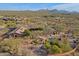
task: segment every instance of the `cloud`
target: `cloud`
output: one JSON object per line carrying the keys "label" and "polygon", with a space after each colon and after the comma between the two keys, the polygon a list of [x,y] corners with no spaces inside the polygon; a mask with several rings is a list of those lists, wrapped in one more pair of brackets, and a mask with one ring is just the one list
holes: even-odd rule
{"label": "cloud", "polygon": [[79,3],[69,3],[71,4],[66,3],[66,4],[57,5],[52,7],[52,9],[64,10],[71,11],[75,11],[79,12]]}

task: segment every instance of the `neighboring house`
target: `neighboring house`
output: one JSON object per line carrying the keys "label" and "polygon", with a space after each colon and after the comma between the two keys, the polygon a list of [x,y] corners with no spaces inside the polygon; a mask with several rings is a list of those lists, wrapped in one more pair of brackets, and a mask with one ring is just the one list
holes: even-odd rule
{"label": "neighboring house", "polygon": [[10,19],[7,17],[4,17],[1,19],[6,21]]}
{"label": "neighboring house", "polygon": [[1,36],[4,38],[15,37],[22,36],[22,34],[26,28],[24,27],[19,27],[21,28],[17,27],[19,28],[9,28],[9,31]]}

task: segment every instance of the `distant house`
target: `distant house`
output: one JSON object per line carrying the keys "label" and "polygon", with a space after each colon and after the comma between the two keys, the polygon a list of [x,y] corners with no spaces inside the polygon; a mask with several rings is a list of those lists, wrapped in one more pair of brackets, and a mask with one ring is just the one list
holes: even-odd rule
{"label": "distant house", "polygon": [[4,17],[1,19],[6,21],[10,18],[5,17]]}
{"label": "distant house", "polygon": [[10,18],[12,17],[2,17],[1,19],[5,21],[12,20],[17,20],[16,17]]}

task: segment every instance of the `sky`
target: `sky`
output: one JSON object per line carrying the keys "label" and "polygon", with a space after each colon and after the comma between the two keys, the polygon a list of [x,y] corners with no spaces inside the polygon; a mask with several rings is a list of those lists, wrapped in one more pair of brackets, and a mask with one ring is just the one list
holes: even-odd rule
{"label": "sky", "polygon": [[0,10],[33,10],[46,9],[56,9],[61,10],[74,11],[78,11],[79,13],[79,7],[78,9],[79,3],[69,3],[71,4],[65,3],[0,3]]}
{"label": "sky", "polygon": [[43,9],[47,9],[57,5],[61,5],[59,4],[53,3],[55,4],[51,3],[46,3],[48,4],[42,3],[44,4],[40,3],[3,3],[1,4],[0,2],[0,10],[34,10]]}

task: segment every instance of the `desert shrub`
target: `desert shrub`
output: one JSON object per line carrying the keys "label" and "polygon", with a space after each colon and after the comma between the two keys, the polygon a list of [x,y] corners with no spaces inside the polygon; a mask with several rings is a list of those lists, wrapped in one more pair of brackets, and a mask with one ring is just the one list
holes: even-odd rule
{"label": "desert shrub", "polygon": [[31,32],[29,30],[25,30],[23,33],[23,36],[30,36]]}
{"label": "desert shrub", "polygon": [[63,40],[61,44],[59,45],[63,52],[67,52],[71,50],[72,50],[72,48],[69,41],[68,42],[67,38],[63,38]]}
{"label": "desert shrub", "polygon": [[64,31],[65,28],[66,30],[66,26],[65,25],[60,23],[61,24],[56,24],[51,27],[54,28],[56,31],[61,32],[59,31]]}
{"label": "desert shrub", "polygon": [[39,43],[37,40],[33,40],[33,42],[35,45]]}
{"label": "desert shrub", "polygon": [[8,52],[10,48],[8,46],[4,45],[5,46],[0,46],[0,52]]}
{"label": "desert shrub", "polygon": [[67,52],[73,49],[71,47],[67,42],[67,44],[63,44],[65,43],[61,44],[61,48],[63,52]]}
{"label": "desert shrub", "polygon": [[38,31],[36,30],[42,31],[44,29],[42,28],[31,28],[28,30],[33,31]]}
{"label": "desert shrub", "polygon": [[53,42],[51,43],[54,45],[60,46],[59,45],[59,43],[57,38],[54,38]]}
{"label": "desert shrub", "polygon": [[62,40],[61,44],[56,37],[55,39],[54,37],[54,39],[50,41],[50,40],[45,42],[44,46],[45,46],[49,54],[53,54],[60,53],[68,52],[68,51],[72,50],[72,49],[67,39],[66,38]]}
{"label": "desert shrub", "polygon": [[6,27],[10,28],[11,27],[16,27],[16,21],[14,21],[8,20],[6,23]]}
{"label": "desert shrub", "polygon": [[42,16],[46,18],[49,16]]}
{"label": "desert shrub", "polygon": [[17,55],[19,47],[22,41],[18,39],[8,39],[10,40],[5,40],[0,43],[0,51],[3,52],[7,52],[13,55],[17,54],[15,55]]}
{"label": "desert shrub", "polygon": [[0,25],[6,24],[4,23],[6,22],[0,19]]}
{"label": "desert shrub", "polygon": [[51,54],[55,54],[62,53],[62,51],[57,45],[53,45],[51,48],[50,50],[49,48],[49,53]]}
{"label": "desert shrub", "polygon": [[45,48],[48,49],[52,46],[51,45],[49,41],[46,41],[44,44]]}
{"label": "desert shrub", "polygon": [[45,42],[45,44],[44,45],[50,55],[51,54],[62,53],[62,51],[59,46],[58,40],[56,39],[54,39],[51,43],[49,40]]}

